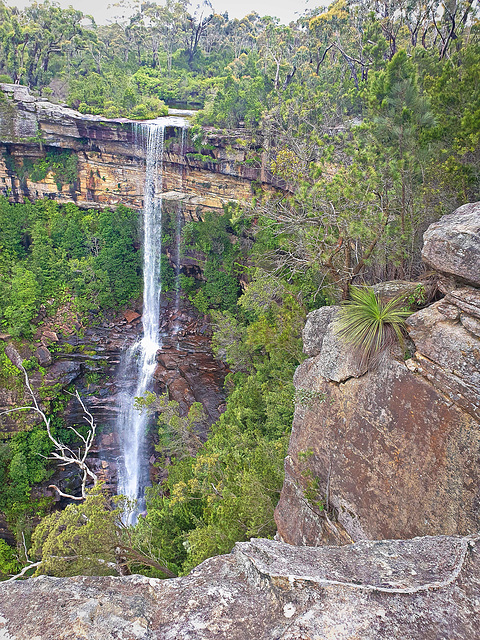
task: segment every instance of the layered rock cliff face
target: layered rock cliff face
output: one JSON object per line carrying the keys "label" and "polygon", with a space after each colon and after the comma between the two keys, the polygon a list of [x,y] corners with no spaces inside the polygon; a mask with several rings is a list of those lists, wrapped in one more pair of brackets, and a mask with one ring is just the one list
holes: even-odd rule
{"label": "layered rock cliff face", "polygon": [[27,581],[0,585],[0,637],[6,640],[139,640],[369,640],[395,639],[402,640],[478,639],[480,608],[480,551],[478,539],[443,537],[428,537],[407,541],[362,542],[346,547],[302,548],[262,539],[237,544],[231,554],[207,560],[187,577],[162,581],[141,576],[115,577],[34,578]]}
{"label": "layered rock cliff face", "polygon": [[[84,114],[31,96],[27,88],[18,85],[0,84],[0,189],[12,202],[46,197],[62,202],[73,202],[82,207],[114,206],[122,204],[138,209],[142,207],[145,166],[143,152],[136,146],[136,122],[125,119],[111,120]],[[173,122],[167,128],[163,172],[163,190],[171,199],[184,201],[184,216],[195,219],[207,209],[221,210],[224,203],[233,200],[251,200],[254,184],[285,186],[267,171],[265,155],[260,152],[251,166],[252,139],[244,129],[222,132],[204,129],[204,148],[200,154],[189,143],[185,145]],[[44,157],[48,150],[64,150],[76,155],[78,163],[76,180],[59,188],[52,173],[35,183],[23,170],[26,161],[35,162]]]}
{"label": "layered rock cliff face", "polygon": [[319,309],[309,315],[304,333],[304,348],[309,358],[297,370],[295,380],[298,398],[289,450],[285,465],[286,477],[276,516],[279,536],[287,542],[299,545],[343,544],[363,539],[406,538],[423,535],[472,534],[480,528],[480,293],[480,207],[479,203],[463,206],[430,227],[425,234],[423,256],[428,265],[437,271],[444,298],[410,316],[406,325],[412,342],[412,356],[404,362],[400,353],[383,359],[374,370],[366,371],[333,332],[333,323],[337,310],[333,307]]}

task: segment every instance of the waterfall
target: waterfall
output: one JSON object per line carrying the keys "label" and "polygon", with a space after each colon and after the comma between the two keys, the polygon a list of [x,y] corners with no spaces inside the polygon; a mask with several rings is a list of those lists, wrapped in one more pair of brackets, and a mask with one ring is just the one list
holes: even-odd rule
{"label": "waterfall", "polygon": [[119,462],[117,492],[137,501],[137,508],[130,518],[130,524],[135,521],[138,513],[145,509],[144,490],[149,481],[146,448],[146,431],[148,424],[148,417],[145,411],[139,411],[134,408],[134,399],[145,395],[152,387],[152,380],[156,364],[155,355],[161,344],[159,333],[160,297],[162,288],[161,271],[162,203],[163,164],[165,131],[166,126],[184,129],[186,125],[183,119],[170,117],[135,125],[135,139],[137,148],[141,144],[145,152],[145,174],[143,220],[143,336],[124,352],[120,368],[119,376],[121,385],[124,390],[120,395],[120,404],[117,428],[122,456]]}
{"label": "waterfall", "polygon": [[176,265],[175,272],[175,304],[174,308],[175,312],[178,312],[180,308],[180,290],[181,260],[181,235],[183,219],[183,204],[180,200],[177,205],[176,214],[175,250],[175,261]]}

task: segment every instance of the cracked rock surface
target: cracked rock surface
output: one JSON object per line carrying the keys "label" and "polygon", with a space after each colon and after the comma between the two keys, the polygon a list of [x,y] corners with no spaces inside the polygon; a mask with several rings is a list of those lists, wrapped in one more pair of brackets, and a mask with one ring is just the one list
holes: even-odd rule
{"label": "cracked rock surface", "polygon": [[479,546],[476,538],[444,537],[425,537],[412,540],[365,541],[344,547],[303,548],[263,539],[237,544],[231,554],[207,560],[186,577],[162,581],[141,576],[52,578],[44,577],[0,585],[0,639],[5,640],[154,640],[311,640],[339,640],[396,638],[404,640],[476,639],[480,620],[480,569]]}
{"label": "cracked rock surface", "polygon": [[465,204],[450,214],[444,216],[437,222],[429,226],[424,235],[424,246],[422,252],[422,258],[430,266],[445,276],[444,286],[448,287],[449,282],[467,283],[476,287],[480,287],[480,202]]}

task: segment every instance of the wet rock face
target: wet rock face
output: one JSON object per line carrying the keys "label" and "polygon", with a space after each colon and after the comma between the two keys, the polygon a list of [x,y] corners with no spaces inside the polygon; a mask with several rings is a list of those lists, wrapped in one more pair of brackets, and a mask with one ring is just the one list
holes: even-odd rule
{"label": "wet rock face", "polygon": [[117,638],[155,640],[306,640],[312,638],[379,640],[385,639],[426,640],[476,638],[478,633],[480,585],[480,557],[478,541],[463,538],[429,537],[406,541],[363,542],[346,547],[301,548],[267,540],[257,539],[236,545],[231,555],[208,559],[187,577],[161,581],[140,576],[116,578],[110,577],[39,578],[1,585],[0,593],[0,635],[11,640],[71,640],[112,640]]}
{"label": "wet rock face", "polygon": [[[97,322],[93,317],[89,326],[82,327],[68,308],[59,309],[55,318],[43,318],[35,336],[39,345],[34,352],[22,351],[20,359],[36,358],[42,369],[29,371],[30,381],[37,397],[48,401],[59,387],[64,388],[72,383],[93,416],[98,428],[97,435],[88,460],[89,465],[112,493],[116,493],[117,475],[117,463],[120,453],[118,438],[114,429],[120,405],[119,396],[123,389],[119,373],[122,353],[140,337],[142,330],[140,306]],[[175,312],[173,302],[164,296],[161,314],[162,347],[157,355],[158,365],[155,373],[156,393],[168,393],[170,398],[179,402],[181,411],[186,413],[193,402],[202,402],[207,416],[200,435],[205,438],[209,427],[223,411],[225,395],[223,385],[227,371],[224,365],[214,358],[211,348],[211,328],[187,303]],[[23,388],[23,379],[12,389],[0,389],[0,411],[24,404],[31,405],[31,399]],[[73,396],[65,408],[66,426],[84,424],[84,414],[80,404]],[[63,490],[68,486],[70,492],[77,475],[73,479],[70,468],[60,469],[49,483],[54,482]],[[26,426],[10,415],[0,417],[1,431],[8,432],[23,430]],[[19,356],[7,342],[6,352],[14,363]],[[38,416],[34,412],[26,414],[27,424],[39,422]],[[156,460],[152,443],[148,455],[152,465]],[[58,496],[55,492],[43,487],[39,494]]]}
{"label": "wet rock face", "polygon": [[[289,449],[285,464],[285,481],[275,516],[280,537],[288,543],[302,545],[342,544],[363,539],[402,538],[431,534],[470,534],[480,527],[480,474],[478,464],[480,451],[480,289],[472,286],[458,286],[459,279],[475,281],[480,262],[475,256],[480,255],[480,205],[466,205],[429,228],[425,235],[425,255],[443,257],[443,263],[430,261],[451,276],[450,284],[456,284],[443,299],[411,315],[407,322],[412,356],[404,363],[400,355],[385,357],[374,370],[364,371],[355,368],[355,358],[334,335],[335,308],[320,309],[309,315],[304,332],[305,352],[311,357],[298,368],[294,380],[298,397]],[[398,288],[381,286],[383,291]]]}
{"label": "wet rock face", "polygon": [[[39,366],[28,371],[30,382],[37,398],[48,415],[50,401],[71,384],[79,393],[87,408],[93,415],[98,430],[88,463],[111,492],[116,491],[116,460],[119,454],[117,438],[112,431],[115,421],[118,403],[117,398],[116,375],[123,349],[137,338],[141,330],[140,315],[130,325],[122,314],[111,314],[101,321],[94,315],[83,327],[68,304],[58,309],[54,317],[48,317],[42,308],[37,319],[38,327],[31,346],[24,344],[18,347],[20,355],[13,349],[13,345],[7,342],[5,351],[13,362],[25,360],[37,361]],[[59,466],[54,475],[46,484],[35,489],[35,496],[52,496],[58,501],[58,494],[46,486],[52,483],[57,484],[61,489],[75,492],[79,487],[79,476],[76,468]],[[32,405],[32,400],[25,388],[23,377],[16,380],[9,380],[11,388],[0,389],[0,412],[21,405]],[[25,411],[18,420],[18,413],[0,417],[0,429],[6,433],[15,433],[41,421],[37,413]],[[83,409],[73,395],[66,405],[64,415],[66,426],[85,425]]]}
{"label": "wet rock face", "polygon": [[223,388],[224,380],[228,371],[224,364],[214,357],[211,346],[211,326],[188,306],[182,310],[164,313],[161,328],[164,334],[161,347],[157,353],[157,365],[154,375],[160,391],[168,391],[170,399],[178,402],[181,410],[186,413],[193,402],[201,402],[208,417],[207,424],[211,424],[217,419],[224,408],[225,394]]}

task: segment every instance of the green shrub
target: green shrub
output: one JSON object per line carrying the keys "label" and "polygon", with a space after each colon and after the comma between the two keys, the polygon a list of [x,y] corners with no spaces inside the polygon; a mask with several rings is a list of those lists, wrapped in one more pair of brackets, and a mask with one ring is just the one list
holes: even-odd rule
{"label": "green shrub", "polygon": [[[11,547],[2,539],[0,539],[0,576],[8,577],[9,575],[18,573],[21,567],[15,550]],[[1,82],[1,75],[0,80]]]}

